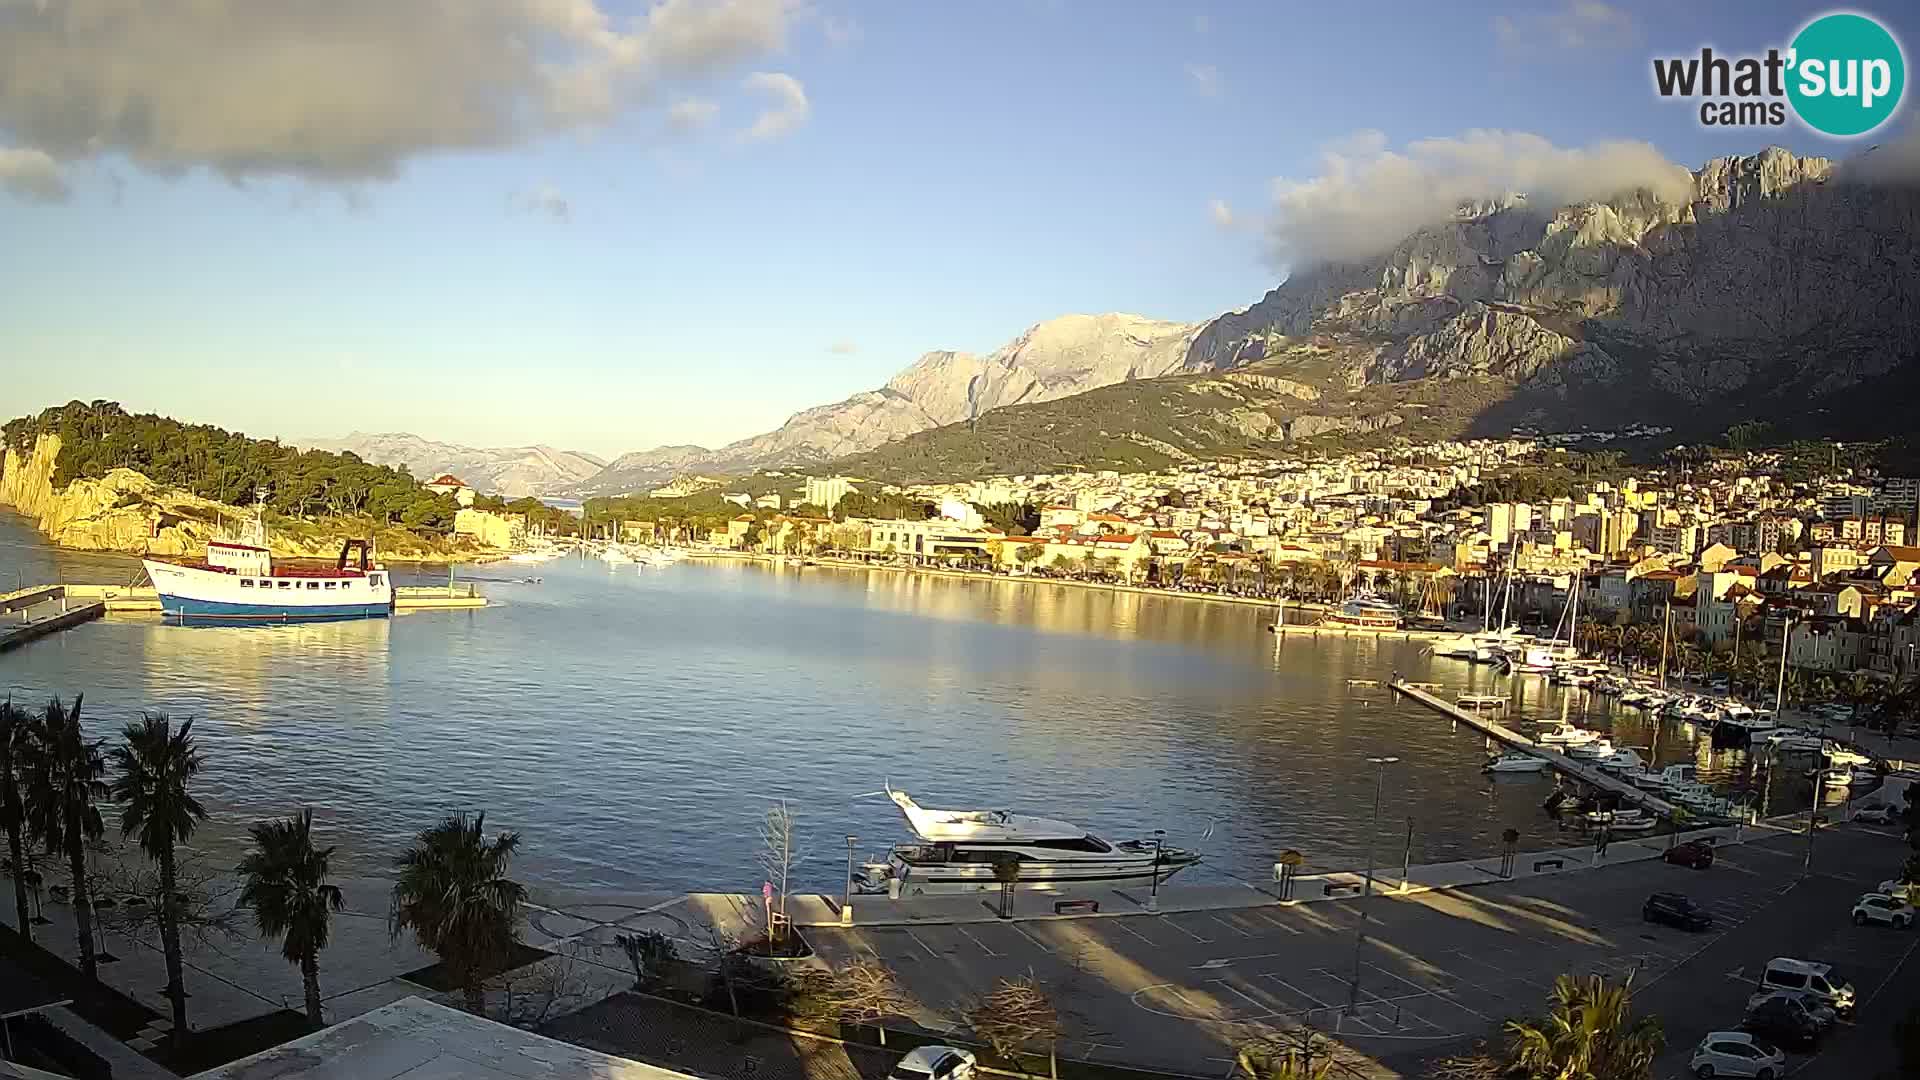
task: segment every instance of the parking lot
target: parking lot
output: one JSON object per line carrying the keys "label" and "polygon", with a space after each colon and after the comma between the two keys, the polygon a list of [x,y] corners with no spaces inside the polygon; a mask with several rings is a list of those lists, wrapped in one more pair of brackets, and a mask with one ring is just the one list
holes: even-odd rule
{"label": "parking lot", "polygon": [[[1454,892],[1220,911],[1050,921],[811,930],[809,936],[829,963],[874,954],[892,967],[927,1009],[926,1023],[959,1027],[964,1006],[1000,978],[1030,972],[1053,986],[1069,1033],[1062,1056],[1224,1074],[1237,1041],[1268,1030],[1308,1023],[1391,1071],[1415,1074],[1421,1061],[1466,1049],[1510,1017],[1538,1012],[1557,974],[1634,975],[1641,1008],[1663,1016],[1673,1059],[1711,1029],[1736,1025],[1760,965],[1775,955],[1795,955],[1835,963],[1866,995],[1887,977],[1916,937],[1880,928],[1854,928],[1847,918],[1854,897],[1898,867],[1906,846],[1896,839],[1850,828],[1821,833],[1815,876],[1802,878],[1803,836],[1723,848],[1714,868],[1702,872],[1648,861]],[[1712,931],[1691,933],[1641,920],[1641,904],[1654,891],[1682,891],[1716,916]]]}

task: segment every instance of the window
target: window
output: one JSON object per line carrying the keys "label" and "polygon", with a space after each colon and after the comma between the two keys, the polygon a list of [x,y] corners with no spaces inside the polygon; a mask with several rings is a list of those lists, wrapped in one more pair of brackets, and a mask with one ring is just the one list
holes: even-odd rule
{"label": "window", "polygon": [[281,580],[276,582],[278,588],[283,589],[287,589],[292,587],[292,582],[284,580]]}
{"label": "window", "polygon": [[336,588],[336,582],[329,581],[324,584],[324,588],[330,590]]}
{"label": "window", "polygon": [[320,582],[310,581],[305,584],[308,590],[318,590],[320,587]]}
{"label": "window", "polygon": [[253,587],[254,583],[252,579],[244,578],[240,580],[240,586],[244,588],[249,588]]}
{"label": "window", "polygon": [[1797,989],[1805,988],[1807,984],[1807,977],[1803,974],[1795,972],[1777,971],[1768,973],[1767,981],[1775,985]]}

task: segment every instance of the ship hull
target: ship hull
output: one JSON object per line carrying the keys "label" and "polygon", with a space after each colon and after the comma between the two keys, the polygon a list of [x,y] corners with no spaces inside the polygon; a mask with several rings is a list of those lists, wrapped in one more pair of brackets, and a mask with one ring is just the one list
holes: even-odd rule
{"label": "ship hull", "polygon": [[301,606],[233,603],[198,599],[161,593],[160,598],[163,612],[169,616],[191,619],[247,621],[306,621],[381,618],[388,617],[391,611],[389,606],[377,604],[340,604]]}

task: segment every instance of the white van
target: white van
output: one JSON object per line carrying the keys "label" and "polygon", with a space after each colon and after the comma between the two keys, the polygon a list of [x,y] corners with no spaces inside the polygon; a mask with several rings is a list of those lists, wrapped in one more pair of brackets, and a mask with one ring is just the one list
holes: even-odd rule
{"label": "white van", "polygon": [[1803,994],[1843,1015],[1850,1013],[1855,1003],[1855,989],[1827,964],[1789,958],[1775,958],[1767,963],[1759,983],[1762,990],[1783,990]]}

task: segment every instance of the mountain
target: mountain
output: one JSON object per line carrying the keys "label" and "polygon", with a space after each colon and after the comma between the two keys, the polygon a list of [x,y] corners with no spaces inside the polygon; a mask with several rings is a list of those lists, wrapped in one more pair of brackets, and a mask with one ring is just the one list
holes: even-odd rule
{"label": "mountain", "polygon": [[622,455],[577,487],[585,495],[641,492],[684,472],[730,473],[782,466],[806,466],[853,454],[941,425],[967,421],[999,407],[1062,398],[1126,380],[1150,378],[1185,369],[1198,326],[1114,313],[1098,315],[1067,315],[1038,324],[986,357],[951,351],[928,352],[881,388],[794,414],[779,429],[711,450],[693,446],[672,446]]}
{"label": "mountain", "polygon": [[353,433],[343,438],[296,440],[301,446],[338,452],[351,452],[370,463],[407,468],[417,479],[426,480],[448,472],[480,491],[513,497],[558,494],[602,470],[605,460],[583,452],[559,450],[546,446],[483,449],[433,441],[408,433]]}
{"label": "mountain", "polygon": [[1893,402],[1915,400],[1920,374],[1920,194],[1898,158],[1867,155],[1844,164],[1772,148],[1755,155],[1711,160],[1675,196],[1634,189],[1602,201],[1542,208],[1515,197],[1463,207],[1454,219],[1417,230],[1374,259],[1306,267],[1248,308],[1213,319],[1195,333],[1179,371],[1229,373],[1151,378],[1040,405],[1018,405],[968,424],[920,433],[837,464],[838,469],[899,480],[952,478],[984,471],[1031,472],[1068,466],[1141,467],[1219,453],[1269,453],[1298,440],[1503,433],[1522,426],[1553,430],[1605,430],[1637,423],[1673,427],[1676,437],[1714,437],[1736,422],[1764,421],[1779,435],[1890,435],[1911,422]]}

